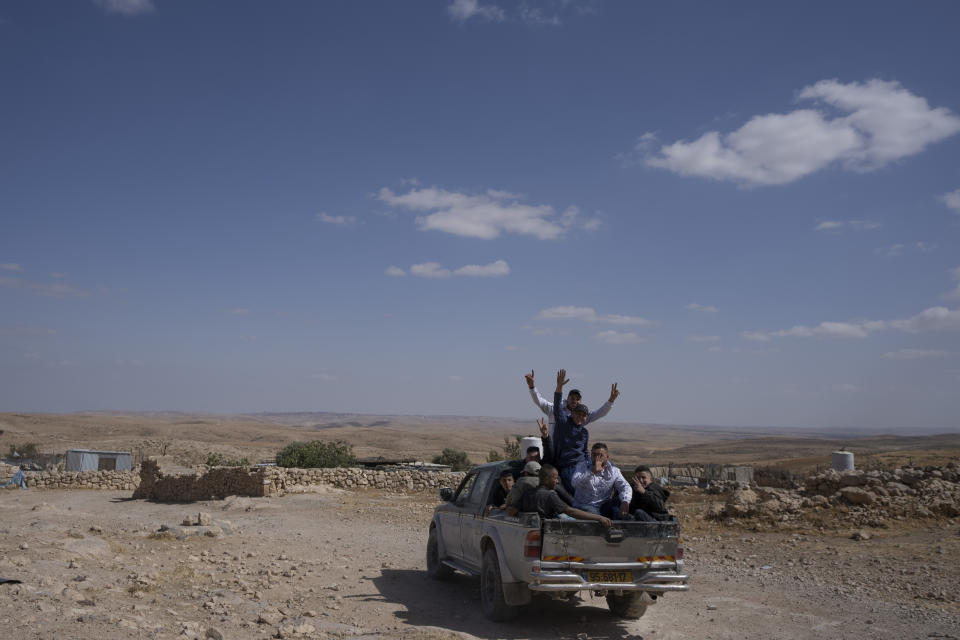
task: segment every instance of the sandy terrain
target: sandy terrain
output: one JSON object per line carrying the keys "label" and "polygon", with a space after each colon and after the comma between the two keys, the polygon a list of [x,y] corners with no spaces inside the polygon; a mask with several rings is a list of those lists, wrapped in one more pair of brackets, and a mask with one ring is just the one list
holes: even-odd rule
{"label": "sandy terrain", "polygon": [[[927,527],[880,531],[870,540],[856,542],[843,530],[758,533],[701,519],[702,501],[681,501],[676,505],[686,529],[687,568],[692,577],[692,591],[668,595],[637,622],[612,618],[602,599],[587,596],[579,605],[537,599],[522,618],[510,624],[490,624],[478,610],[478,580],[460,575],[447,584],[430,581],[424,571],[425,532],[436,500],[430,496],[401,496],[337,490],[278,498],[237,498],[183,506],[130,500],[127,493],[88,491],[0,491],[0,577],[22,579],[23,585],[0,585],[0,624],[10,638],[246,638],[291,637],[448,638],[466,634],[483,638],[758,638],[960,638],[960,605],[955,585],[960,584],[960,527],[956,521],[931,521]],[[150,536],[163,523],[176,524],[200,510],[234,525],[234,535],[180,540]]]}
{"label": "sandy terrain", "polygon": [[[322,413],[261,414],[254,415],[85,413],[79,414],[36,414],[0,413],[0,453],[5,454],[11,444],[36,443],[44,453],[61,453],[72,447],[132,451],[145,456],[167,454],[182,464],[198,464],[210,453],[219,452],[231,458],[246,457],[253,462],[273,458],[278,450],[290,442],[312,440],[342,440],[351,444],[358,457],[388,456],[421,460],[432,458],[448,446],[464,450],[476,464],[485,461],[489,450],[502,451],[504,436],[531,435],[537,431],[534,407],[528,421],[477,417],[384,416]],[[800,472],[830,465],[830,453],[843,446],[855,454],[858,468],[868,468],[876,458],[885,456],[883,463],[941,464],[960,457],[960,433],[931,436],[872,436],[860,434],[843,438],[810,432],[697,427],[669,425],[624,424],[605,419],[590,425],[591,442],[604,441],[610,445],[612,457],[622,466],[700,463],[778,464]]]}

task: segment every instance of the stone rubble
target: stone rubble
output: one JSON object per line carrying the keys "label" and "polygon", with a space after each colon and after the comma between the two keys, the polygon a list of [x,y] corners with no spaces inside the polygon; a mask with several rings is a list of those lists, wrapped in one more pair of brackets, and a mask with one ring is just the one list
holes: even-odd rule
{"label": "stone rubble", "polygon": [[741,485],[729,489],[726,502],[711,509],[709,516],[716,519],[745,518],[765,519],[782,523],[800,519],[811,513],[828,511],[841,521],[857,526],[881,526],[884,520],[899,520],[919,518],[954,518],[960,515],[960,464],[952,462],[943,467],[903,467],[888,471],[829,470],[807,478],[800,489],[778,489]]}

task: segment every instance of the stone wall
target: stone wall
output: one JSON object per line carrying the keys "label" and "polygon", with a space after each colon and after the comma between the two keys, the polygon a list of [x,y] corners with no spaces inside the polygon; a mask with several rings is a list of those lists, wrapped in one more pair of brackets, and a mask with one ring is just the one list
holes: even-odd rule
{"label": "stone wall", "polygon": [[[60,471],[26,472],[26,482],[30,489],[73,489],[128,490],[135,491],[134,497],[173,502],[223,498],[230,495],[265,496],[308,492],[321,485],[347,489],[377,489],[401,493],[434,492],[443,487],[456,488],[465,474],[461,472],[433,472],[406,470],[387,471],[352,468],[303,469],[274,467],[199,467],[195,469],[178,468],[166,473],[156,461],[147,459],[138,471],[100,471],[72,472]],[[0,464],[0,485],[12,478],[17,467]]]}
{"label": "stone wall", "polygon": [[159,464],[153,460],[146,460],[142,463],[140,473],[141,481],[133,495],[134,498],[159,500],[165,502],[184,502],[213,499],[221,499],[231,495],[256,496],[272,495],[270,489],[264,478],[263,467],[218,467],[186,473],[164,473]]}
{"label": "stone wall", "polygon": [[378,489],[403,493],[420,492],[432,492],[442,487],[456,487],[463,478],[464,473],[441,473],[405,470],[389,471],[353,468],[305,469],[274,467],[201,467],[194,473],[165,473],[155,461],[147,460],[142,464],[140,485],[132,497],[170,502],[181,502],[224,498],[231,495],[254,496],[279,496],[289,493],[304,493],[319,485],[332,486],[347,489]]}
{"label": "stone wall", "polygon": [[[140,482],[140,475],[134,471],[90,471],[78,472],[56,471],[25,471],[26,483],[29,489],[82,489],[105,490],[135,490]],[[0,465],[0,484],[4,484],[11,479],[15,472],[16,467],[5,465]]]}
{"label": "stone wall", "polygon": [[402,493],[421,492],[432,492],[444,487],[456,488],[464,477],[464,472],[437,472],[406,470],[371,470],[359,468],[335,468],[307,469],[267,467],[265,477],[280,492],[293,493],[307,491],[314,485],[327,485],[347,489],[365,488],[394,491]]}

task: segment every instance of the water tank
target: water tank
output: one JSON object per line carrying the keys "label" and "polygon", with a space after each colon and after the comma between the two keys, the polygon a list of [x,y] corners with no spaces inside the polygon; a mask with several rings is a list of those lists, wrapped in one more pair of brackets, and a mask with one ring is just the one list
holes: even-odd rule
{"label": "water tank", "polygon": [[832,469],[839,471],[854,470],[854,458],[853,453],[845,451],[836,451],[832,453]]}
{"label": "water tank", "polygon": [[521,458],[525,458],[527,449],[532,446],[536,446],[540,451],[541,461],[544,457],[544,452],[541,437],[528,436],[523,438],[520,443],[520,454]]}

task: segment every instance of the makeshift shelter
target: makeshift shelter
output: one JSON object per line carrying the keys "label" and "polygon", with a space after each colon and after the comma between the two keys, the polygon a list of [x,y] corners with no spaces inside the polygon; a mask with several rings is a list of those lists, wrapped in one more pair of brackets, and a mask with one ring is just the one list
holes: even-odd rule
{"label": "makeshift shelter", "polygon": [[67,450],[66,455],[66,471],[124,470],[132,470],[132,456],[130,452],[79,450]]}

